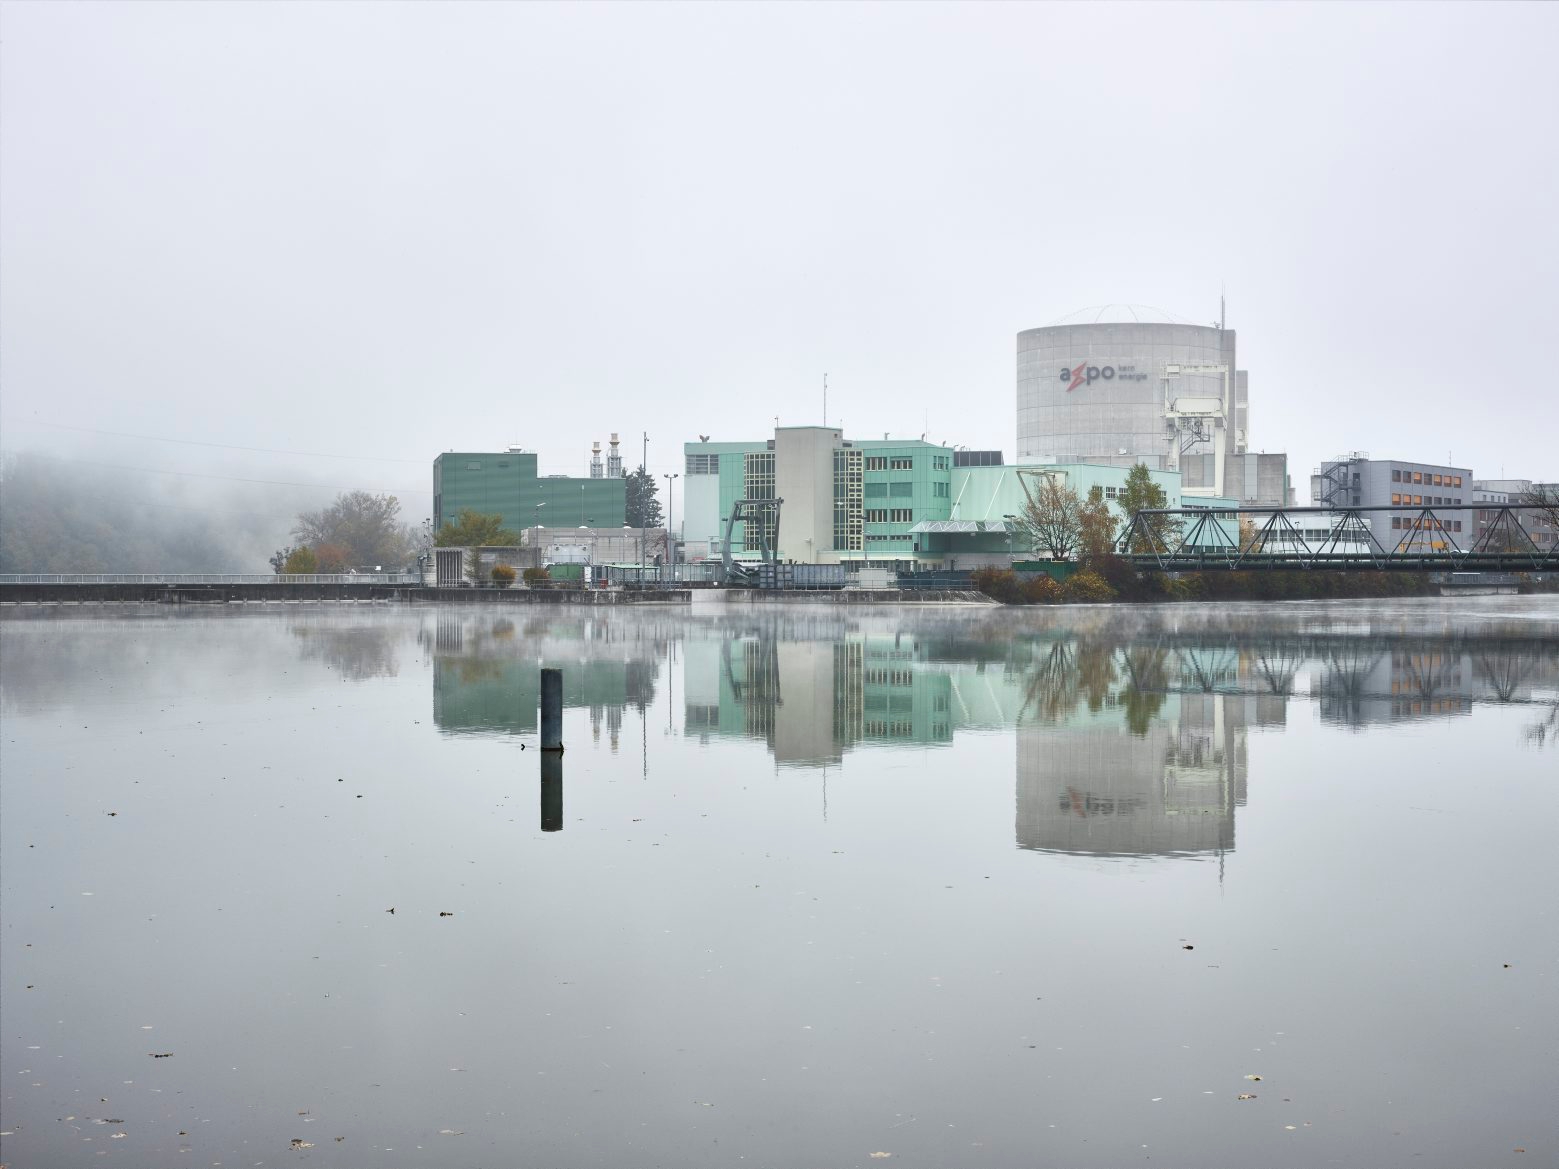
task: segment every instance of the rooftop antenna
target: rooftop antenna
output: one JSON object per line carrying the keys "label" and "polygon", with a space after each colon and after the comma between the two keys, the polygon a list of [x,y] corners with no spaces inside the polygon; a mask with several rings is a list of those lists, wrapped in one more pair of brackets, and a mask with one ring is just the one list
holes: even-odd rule
{"label": "rooftop antenna", "polygon": [[823,375],[823,424],[826,429],[827,426],[827,383],[828,375],[825,371]]}

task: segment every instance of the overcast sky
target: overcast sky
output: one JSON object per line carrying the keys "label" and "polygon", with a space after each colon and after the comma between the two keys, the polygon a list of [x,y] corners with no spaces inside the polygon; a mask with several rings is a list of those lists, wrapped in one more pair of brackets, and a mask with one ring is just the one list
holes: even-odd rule
{"label": "overcast sky", "polygon": [[[678,470],[684,440],[762,438],[773,424],[820,423],[826,370],[830,419],[861,438],[890,433],[1015,452],[1015,334],[1093,304],[1134,301],[1210,323],[1222,288],[1250,382],[1252,447],[1286,451],[1302,502],[1314,463],[1345,450],[1471,465],[1477,474],[1558,478],[1555,319],[1559,312],[1559,5],[936,5],[144,4],[5,3],[0,21],[0,440],[6,450],[40,449],[122,466],[399,490],[420,519],[436,453],[523,444],[552,472],[584,473],[590,441],[621,431],[633,464],[646,430],[652,471]],[[292,456],[190,445],[215,443],[351,457]],[[186,440],[180,444],[89,434],[65,426]]]}

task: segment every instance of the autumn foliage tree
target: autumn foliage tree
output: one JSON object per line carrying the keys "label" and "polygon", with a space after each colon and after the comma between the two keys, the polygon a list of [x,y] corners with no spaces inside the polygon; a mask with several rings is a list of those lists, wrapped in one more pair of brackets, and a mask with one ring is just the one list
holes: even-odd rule
{"label": "autumn foliage tree", "polygon": [[332,559],[344,568],[352,565],[401,566],[411,557],[413,544],[409,527],[399,520],[400,504],[394,495],[375,495],[363,490],[341,493],[333,503],[323,509],[299,514],[292,534],[301,544],[315,549],[317,556],[329,548]]}

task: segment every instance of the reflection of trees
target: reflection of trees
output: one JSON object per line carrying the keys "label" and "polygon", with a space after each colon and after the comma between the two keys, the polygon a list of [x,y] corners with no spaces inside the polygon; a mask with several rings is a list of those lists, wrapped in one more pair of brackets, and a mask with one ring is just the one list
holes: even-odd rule
{"label": "reflection of trees", "polygon": [[1559,743],[1559,703],[1554,703],[1548,710],[1545,716],[1526,728],[1526,739],[1540,748],[1546,746],[1551,737]]}
{"label": "reflection of trees", "polygon": [[1101,709],[1117,676],[1113,645],[1097,640],[1054,641],[1035,660],[1026,684],[1024,704],[1018,716],[1020,722],[1029,715],[1044,723],[1054,723],[1070,716],[1084,700],[1089,710],[1095,712]]}
{"label": "reflection of trees", "polygon": [[298,639],[301,657],[307,660],[319,660],[346,678],[355,681],[384,676],[392,677],[397,675],[399,667],[395,644],[404,631],[382,624],[337,627],[304,624],[291,626],[291,632]]}
{"label": "reflection of trees", "polygon": [[1129,684],[1120,697],[1127,727],[1134,736],[1143,737],[1163,707],[1168,682],[1166,668],[1167,650],[1154,646],[1127,647],[1122,655],[1124,671]]}

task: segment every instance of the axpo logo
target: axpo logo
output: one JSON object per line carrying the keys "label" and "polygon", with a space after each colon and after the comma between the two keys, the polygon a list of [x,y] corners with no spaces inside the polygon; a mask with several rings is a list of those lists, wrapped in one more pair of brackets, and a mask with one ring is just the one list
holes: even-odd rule
{"label": "axpo logo", "polygon": [[1062,368],[1059,377],[1061,381],[1070,381],[1066,392],[1070,392],[1082,385],[1091,385],[1096,379],[1110,380],[1114,378],[1116,372],[1113,366],[1089,366],[1086,362],[1073,369]]}
{"label": "axpo logo", "polygon": [[1141,381],[1146,379],[1147,374],[1137,372],[1134,365],[1116,367],[1111,365],[1095,366],[1089,365],[1085,362],[1074,368],[1063,367],[1059,374],[1059,380],[1069,383],[1066,388],[1066,393],[1084,385],[1090,385],[1097,380],[1114,380],[1118,376],[1125,381]]}

